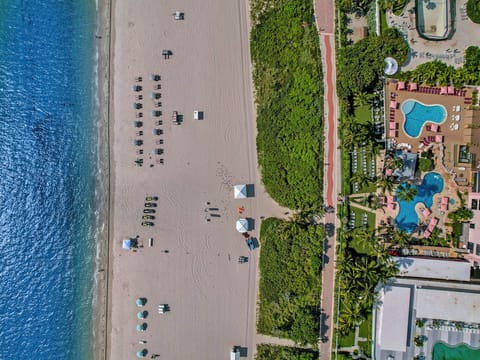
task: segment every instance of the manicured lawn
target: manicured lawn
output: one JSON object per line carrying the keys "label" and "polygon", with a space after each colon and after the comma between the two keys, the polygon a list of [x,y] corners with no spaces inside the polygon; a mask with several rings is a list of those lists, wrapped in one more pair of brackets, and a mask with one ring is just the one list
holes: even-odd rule
{"label": "manicured lawn", "polygon": [[362,105],[364,106],[359,106],[355,108],[355,119],[356,119],[358,123],[367,124],[371,124],[372,122],[371,107],[368,105]]}
{"label": "manicured lawn", "polygon": [[350,347],[354,345],[355,337],[355,332],[353,329],[347,336],[343,337],[339,337],[338,341],[338,345],[340,348],[343,347]]}
{"label": "manicured lawn", "polygon": [[380,32],[383,33],[388,29],[387,19],[386,16],[386,12],[384,11],[380,11]]}
{"label": "manicured lawn", "polygon": [[361,227],[363,226],[362,222],[363,214],[367,213],[368,216],[367,221],[367,230],[371,230],[375,229],[375,215],[369,212],[366,212],[360,209],[353,206],[351,206],[351,211],[355,212],[355,227]]}
{"label": "manicured lawn", "polygon": [[368,338],[366,339],[371,340],[372,330],[372,315],[368,315],[370,316],[364,321],[360,324],[359,329],[359,337]]}

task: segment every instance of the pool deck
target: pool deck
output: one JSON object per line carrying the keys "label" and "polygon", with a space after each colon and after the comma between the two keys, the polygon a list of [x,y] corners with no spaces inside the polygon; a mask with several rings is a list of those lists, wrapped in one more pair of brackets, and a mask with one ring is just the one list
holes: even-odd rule
{"label": "pool deck", "polygon": [[[420,154],[425,151],[431,150],[433,154],[434,166],[433,171],[438,173],[444,178],[444,188],[442,192],[433,196],[432,214],[426,219],[422,214],[424,207],[422,203],[415,205],[420,224],[427,224],[432,217],[439,218],[438,227],[443,235],[450,233],[452,228],[444,224],[449,223],[448,213],[455,210],[461,205],[457,195],[457,191],[467,192],[471,191],[472,175],[476,170],[477,161],[480,157],[480,144],[474,139],[480,139],[480,111],[471,109],[469,104],[465,104],[472,95],[472,89],[466,89],[462,96],[433,94],[419,91],[399,90],[397,80],[389,80],[387,84],[387,91],[385,95],[386,103],[386,132],[391,148],[403,148],[410,152]],[[411,99],[418,101],[426,105],[443,105],[447,113],[446,119],[439,127],[438,133],[427,129],[424,125],[419,138],[412,138],[403,131],[405,119],[401,107],[404,102]],[[378,227],[395,220],[399,212],[399,206],[397,201],[394,209],[388,209],[386,205],[377,211],[376,221]],[[475,160],[470,163],[459,163],[459,145],[467,145]],[[455,201],[453,204],[449,204],[447,211],[442,212],[439,204],[442,196],[446,196]],[[390,138],[389,123],[393,119],[396,124],[395,136]],[[429,136],[442,136],[442,142],[427,141]],[[390,99],[395,99],[396,105],[394,109],[390,109]],[[414,233],[412,237],[423,238],[423,233]],[[428,121],[426,125],[433,124]],[[384,166],[380,160],[380,166]]]}
{"label": "pool deck", "polygon": [[[458,163],[458,145],[470,144],[470,151],[476,154],[476,158],[480,160],[480,144],[473,140],[480,138],[480,129],[476,128],[472,128],[472,124],[480,124],[480,112],[471,110],[469,104],[465,104],[465,99],[472,98],[472,89],[466,89],[466,96],[444,95],[423,93],[418,91],[397,90],[397,82],[394,80],[390,80],[387,85],[386,99],[388,99],[387,103],[386,114],[390,114],[391,109],[389,108],[391,96],[394,96],[397,103],[393,118],[397,126],[393,142],[397,144],[409,144],[410,151],[416,153],[420,153],[431,148],[439,148],[443,147],[443,155],[440,156],[443,163],[444,172],[448,173],[456,179],[459,186],[465,188],[459,190],[468,190],[472,179],[472,164]],[[426,126],[424,126],[418,138],[413,138],[407,135],[403,130],[404,120],[404,115],[400,108],[404,101],[410,99],[414,99],[426,105],[431,105],[440,104],[444,106],[447,112],[447,117],[445,122],[441,124],[438,132],[427,131]],[[443,143],[438,143],[432,142],[428,145],[421,144],[421,139],[439,135],[443,137]],[[390,119],[386,118],[386,122],[388,130],[388,123]],[[454,111],[453,109],[458,107],[459,111]],[[426,125],[431,124],[427,121]]]}

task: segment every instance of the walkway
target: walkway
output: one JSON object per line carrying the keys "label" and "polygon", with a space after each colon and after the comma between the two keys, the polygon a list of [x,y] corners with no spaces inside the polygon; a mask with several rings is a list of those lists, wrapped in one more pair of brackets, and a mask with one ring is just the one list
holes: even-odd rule
{"label": "walkway", "polygon": [[[325,145],[324,191],[325,205],[337,207],[337,196],[340,182],[341,160],[337,142],[337,132],[338,104],[336,92],[335,42],[334,32],[335,26],[335,14],[334,0],[314,0],[314,9],[317,28],[319,32],[324,79]],[[336,236],[335,231],[328,231],[324,246],[321,304],[322,310],[319,348],[320,352],[320,359],[325,360],[331,359],[332,347],[332,337],[334,324],[335,266]],[[337,228],[339,224],[335,214],[327,213],[325,217],[325,224],[334,224]]]}

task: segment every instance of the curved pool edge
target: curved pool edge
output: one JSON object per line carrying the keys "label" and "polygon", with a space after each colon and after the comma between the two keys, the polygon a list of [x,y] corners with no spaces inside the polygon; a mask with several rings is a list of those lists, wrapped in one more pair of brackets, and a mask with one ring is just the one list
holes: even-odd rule
{"label": "curved pool edge", "polygon": [[[400,106],[400,110],[404,116],[402,128],[403,132],[409,137],[413,139],[418,139],[420,136],[426,124],[430,122],[435,124],[440,125],[446,122],[447,118],[447,110],[445,106],[441,104],[433,104],[429,105],[424,103],[423,102],[413,98],[410,98],[403,101],[402,105]],[[425,120],[423,124],[419,130],[418,135],[414,136],[410,134],[406,131],[405,127],[407,120],[407,115],[411,113],[415,107],[415,103],[419,103],[425,107],[437,106],[443,109],[444,113],[444,118],[441,122],[437,122],[430,120]],[[408,112],[404,112],[405,103],[412,102],[414,103],[410,108]]]}

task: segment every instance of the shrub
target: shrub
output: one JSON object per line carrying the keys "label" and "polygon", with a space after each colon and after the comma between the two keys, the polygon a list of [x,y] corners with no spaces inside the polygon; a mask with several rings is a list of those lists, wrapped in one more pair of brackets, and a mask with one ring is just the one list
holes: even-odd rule
{"label": "shrub", "polygon": [[467,14],[470,19],[471,20],[475,23],[480,24],[480,1],[478,0],[468,0],[467,5]]}

